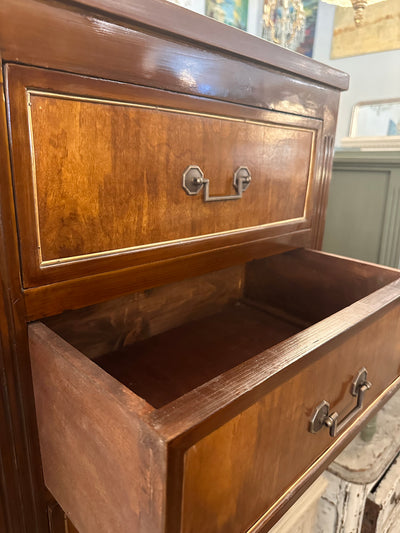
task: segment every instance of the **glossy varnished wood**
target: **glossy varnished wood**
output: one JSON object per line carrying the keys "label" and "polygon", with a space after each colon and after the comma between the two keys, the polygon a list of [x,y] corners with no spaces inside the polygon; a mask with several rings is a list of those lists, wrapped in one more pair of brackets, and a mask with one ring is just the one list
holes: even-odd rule
{"label": "glossy varnished wood", "polygon": [[[86,532],[134,531],[152,532],[162,531],[165,509],[165,490],[162,485],[165,478],[165,457],[159,436],[145,423],[144,416],[152,409],[145,402],[135,396],[43,325],[37,324],[31,326],[31,336],[32,370],[35,383],[35,400],[42,457],[46,458],[44,469],[45,481],[55,498],[59,501],[79,531]],[[47,380],[40,379],[44,372],[49,376]],[[145,495],[151,493],[152,505]]]}
{"label": "glossy varnished wood", "polygon": [[[186,278],[191,278],[209,272],[241,264],[249,259],[259,258],[296,248],[301,242],[305,246],[310,240],[310,230],[304,230],[298,232],[222,248],[217,250],[207,250],[201,253],[193,254],[170,260],[159,261],[139,266],[121,269],[117,272],[111,271],[80,278],[63,281],[25,290],[24,294],[28,320],[32,321],[41,318],[61,313],[66,310],[80,308],[120,296],[132,292],[156,287]],[[84,270],[90,269],[89,263]],[[119,262],[122,256],[117,256]]]}
{"label": "glossy varnished wood", "polygon": [[140,292],[135,293],[78,310],[65,312],[59,315],[46,319],[44,323],[73,346],[92,359],[120,349],[177,327],[187,322],[197,320],[218,312],[242,297],[244,281],[244,265],[237,266]]}
{"label": "glossy varnished wood", "polygon": [[[337,295],[335,282],[328,288],[336,301],[334,314],[297,333],[299,326],[289,322],[281,329],[282,317],[271,318],[262,310],[263,296],[260,292],[260,308],[235,318],[236,311],[222,310],[221,315],[199,320],[141,342],[135,347],[102,358],[99,362],[133,390],[128,390],[43,325],[35,324],[30,327],[39,418],[46,483],[79,527],[77,518],[85,520],[81,502],[71,497],[69,486],[79,487],[94,475],[82,461],[59,477],[54,474],[58,465],[71,463],[83,438],[81,425],[59,424],[57,435],[50,429],[58,418],[65,420],[72,416],[70,401],[72,390],[87,390],[82,406],[72,405],[89,420],[96,419],[96,432],[84,433],[88,454],[96,464],[120,462],[120,454],[127,454],[125,440],[120,438],[121,428],[113,426],[98,412],[107,409],[98,394],[117,394],[139,414],[140,423],[150,431],[146,445],[150,450],[155,446],[166,460],[162,486],[166,524],[153,532],[206,531],[210,524],[217,524],[215,531],[232,533],[239,523],[242,531],[259,521],[254,531],[264,531],[354,434],[360,423],[360,418],[341,436],[332,441],[327,430],[315,435],[308,434],[308,424],[314,408],[325,398],[342,416],[352,409],[355,401],[349,392],[353,377],[362,366],[366,366],[373,386],[366,396],[366,405],[371,407],[365,416],[369,416],[384,400],[384,390],[389,396],[393,379],[400,374],[400,349],[399,272],[313,252],[292,251],[291,269],[294,280],[303,261],[309,265],[322,265],[333,274],[338,269],[337,287],[341,282],[341,271],[346,270],[348,278],[361,279],[350,300],[345,294]],[[316,308],[325,298],[324,280],[313,274],[308,281],[310,291],[300,295],[304,307]],[[140,490],[141,505],[147,509],[153,506],[152,487],[148,485]],[[115,523],[114,509],[97,508],[99,501],[95,496],[96,509],[108,524]],[[108,434],[107,440],[98,445],[98,432]],[[94,525],[88,521],[79,523],[90,533]],[[320,316],[313,314],[313,320],[324,318],[325,308],[321,305]],[[68,394],[59,394],[59,383],[64,383]],[[154,381],[159,370],[163,378],[156,388]],[[298,453],[298,442],[307,442],[307,447]],[[123,498],[135,493],[131,483]],[[124,412],[125,425],[134,412]],[[108,478],[110,492],[117,480]],[[375,286],[371,286],[374,269],[376,277]],[[136,370],[144,379],[136,381]],[[282,301],[285,302],[285,289],[282,285]],[[266,276],[259,270],[260,283]],[[154,409],[140,395],[158,407]],[[242,341],[246,349],[237,350]],[[271,325],[271,337],[265,327]],[[57,405],[50,412],[47,405]],[[283,306],[282,314],[290,315]],[[268,348],[271,341],[279,343]],[[263,328],[257,326],[265,320]]]}
{"label": "glossy varnished wood", "polygon": [[[34,88],[32,76],[20,87],[17,113],[11,109],[14,90],[7,89],[8,131],[5,126],[5,103],[1,107],[0,150],[1,163],[0,240],[1,315],[0,319],[2,387],[0,417],[2,432],[0,441],[2,483],[0,517],[12,533],[47,532],[47,527],[32,398],[30,369],[27,357],[26,325],[30,320],[113,299],[133,291],[145,290],[302,246],[318,247],[321,241],[339,94],[349,83],[346,75],[160,0],[115,3],[110,0],[71,2],[31,0],[3,0],[0,4],[0,52],[3,67],[41,67],[42,78],[34,77],[37,88],[46,91],[82,95],[82,85],[68,80],[84,77],[85,97],[115,98],[114,88],[118,85],[117,99],[129,102],[132,84],[144,103],[149,103],[148,95],[163,90],[163,101],[154,99],[155,104],[179,109],[196,101],[196,112],[237,116],[239,106],[246,106],[245,119],[271,121],[267,114],[283,113],[285,124],[295,114],[297,123],[318,132],[313,173],[312,205],[305,222],[288,224],[285,234],[280,227],[271,228],[261,239],[250,232],[225,236],[216,241],[179,244],[179,258],[166,247],[143,251],[141,255],[121,254],[63,265],[38,268],[37,242],[32,236],[36,226],[31,170],[30,147],[36,156],[27,127],[26,88]],[[145,533],[179,529],[184,450],[240,413],[290,376],[283,373],[286,364],[300,372],[306,355],[314,346],[307,335],[300,338],[298,351],[270,349],[262,365],[264,352],[180,397],[159,409],[154,409],[42,325],[33,343],[39,422],[47,482],[81,532],[138,530]],[[394,304],[395,291],[389,287],[379,290],[380,298],[370,300],[364,315],[358,307],[327,330],[317,330],[321,338],[333,340],[336,334],[343,334],[343,319],[349,329],[368,316]],[[17,216],[20,230],[18,243],[13,192],[11,188],[8,138],[11,142],[14,186],[20,202]],[[46,139],[43,127],[41,152],[63,145],[54,135]],[[146,307],[147,317],[154,325],[153,333],[175,321],[164,318],[156,327],[153,313]],[[59,151],[52,150],[53,166],[45,166],[45,173],[60,169]],[[178,309],[171,304],[179,322],[189,306]],[[214,291],[215,302],[222,302],[228,293]],[[30,264],[30,279],[20,263],[19,249],[23,254],[24,269]],[[21,231],[24,218],[34,222],[27,231]],[[53,202],[53,208],[67,218],[69,214]],[[51,203],[42,196],[42,214]],[[80,245],[71,239],[69,252]],[[130,328],[126,327],[120,336],[126,339]],[[162,290],[152,303],[161,303]],[[31,287],[21,291],[21,277],[26,285]],[[297,489],[293,489],[286,501],[294,497]],[[281,318],[291,313],[282,309]],[[84,121],[79,129],[86,133]]]}
{"label": "glossy varnished wood", "polygon": [[[237,415],[244,406],[248,406],[262,395],[264,389],[260,385],[275,387],[274,378],[282,372],[288,377],[309,363],[305,356],[329,343],[333,345],[341,342],[340,335],[344,338],[360,325],[371,323],[379,314],[396,307],[399,301],[400,274],[398,270],[342,258],[348,265],[349,275],[352,269],[356,273],[363,265],[367,271],[372,267],[376,269],[377,276],[382,276],[382,271],[387,273],[386,281],[382,280],[380,288],[357,301],[350,302],[344,298],[342,309],[325,319],[323,307],[321,305],[321,321],[311,325],[290,339],[266,351],[259,357],[242,365],[231,372],[226,372],[223,377],[202,386],[202,392],[197,398],[195,392],[192,397],[194,402],[190,409],[186,410],[187,402],[181,399],[174,402],[173,409],[163,408],[152,414],[155,419],[168,420],[167,429],[168,438],[172,439],[181,433],[187,435],[188,427],[196,427],[192,436],[196,439],[207,434],[198,428],[199,420],[208,418],[215,407],[219,405],[218,415],[206,429],[215,428],[220,424],[220,416],[224,416],[224,409],[232,409],[232,400],[238,401],[235,407]],[[321,252],[305,251],[311,260],[318,261],[319,256],[324,258],[326,268],[331,258],[335,262],[337,257]],[[319,301],[323,301],[324,295],[315,290],[313,303],[307,293],[303,295],[305,308],[308,304],[314,305]],[[313,287],[324,288],[319,283],[317,276],[313,276]],[[261,292],[259,302],[263,304],[263,297]],[[296,267],[291,270],[296,278]],[[245,396],[248,403],[241,403]],[[284,289],[281,296],[283,301],[285,294]],[[336,291],[333,285],[332,294]]]}
{"label": "glossy varnished wood", "polygon": [[[358,332],[334,348],[324,348],[324,355],[226,424],[189,448],[185,455],[182,503],[182,522],[180,531],[187,533],[207,532],[210,523],[217,523],[217,532],[245,531],[272,506],[332,443],[327,429],[315,435],[308,432],[308,424],[317,405],[323,400],[329,401],[332,409],[339,412],[342,417],[354,408],[355,400],[350,393],[351,383],[360,368],[366,367],[373,387],[364,400],[367,406],[400,374],[400,310],[395,308],[373,324],[360,328]],[[382,371],[382,353],[385,353],[385,371]],[[382,338],[381,334],[383,330],[391,333],[389,337]]]}
{"label": "glossy varnished wood", "polygon": [[0,70],[0,258],[0,371],[1,375],[0,402],[0,530],[9,533],[31,532],[42,533],[46,528],[44,492],[36,424],[27,340],[25,312],[19,268],[18,244],[13,197],[6,116],[6,105],[2,74]]}
{"label": "glossy varnished wood", "polygon": [[[127,19],[132,19],[144,25],[157,28],[189,39],[198,41],[201,45],[205,44],[231,52],[244,58],[250,57],[261,62],[268,61],[273,66],[311,78],[344,90],[348,88],[348,76],[344,73],[315,62],[311,65],[307,57],[289,55],[285,48],[268,48],[262,45],[260,41],[245,33],[238,33],[213,21],[211,23],[189,11],[177,10],[170,10],[165,3],[159,0],[146,0],[136,1],[134,5],[128,1],[122,1],[111,9],[108,1],[96,0],[77,0],[78,5],[94,7],[99,12],[103,11],[111,15]],[[152,9],[158,12],[160,20],[155,21],[150,14]],[[182,22],[193,26],[189,33],[184,25],[182,29]]]}
{"label": "glossy varnished wood", "polygon": [[[159,0],[151,1],[156,17],[144,0],[133,5],[129,3],[91,2],[92,9],[80,9],[76,3],[64,2],[45,4],[36,0],[7,0],[1,4],[1,45],[5,60],[75,72],[121,81],[126,81],[208,96],[265,107],[267,101],[276,108],[286,112],[292,105],[301,114],[312,116],[316,113],[320,114],[324,99],[333,90],[342,90],[348,87],[348,75],[319,64],[303,56],[295,56],[264,41],[220,24]],[[298,94],[304,86],[300,80],[305,75],[307,79],[307,90],[315,93],[304,101],[299,101]],[[282,77],[281,73],[286,67],[289,82],[284,95],[281,91]],[[184,31],[194,36],[202,33],[202,41],[195,43],[181,35],[184,27]],[[152,29],[143,24],[143,15],[152,21]],[[136,48],[138,61],[132,63],[132,48]],[[130,11],[130,17],[121,17],[121,8]],[[189,80],[182,75],[188,67],[192,76]],[[166,35],[165,30],[174,32],[176,36]],[[219,46],[212,45],[212,40],[219,40]],[[139,15],[138,24],[131,17]],[[159,12],[170,14],[159,18]],[[334,98],[328,104],[335,105]],[[236,47],[236,53],[229,48]]]}
{"label": "glossy varnished wood", "polygon": [[[81,276],[83,271],[96,272],[142,263],[240,244],[313,226],[317,202],[316,157],[319,149],[321,122],[305,118],[181,96],[163,92],[22,67],[11,66],[7,69],[10,98],[10,116],[12,123],[15,183],[25,287]],[[241,200],[205,203],[202,193],[195,197],[187,196],[182,187],[182,174],[191,163],[200,166],[209,179],[212,196],[234,194],[232,183],[234,171],[241,166],[247,166],[252,173],[252,183]],[[289,188],[293,193],[288,197],[285,193]]]}
{"label": "glossy varnished wood", "polygon": [[[90,75],[165,89],[170,91],[207,97],[208,101],[221,100],[320,119],[324,146],[333,137],[340,88],[344,78],[338,73],[336,86],[333,70],[323,84],[320,79],[320,67],[311,61],[306,85],[296,74],[282,76],[282,66],[276,71],[272,49],[270,60],[260,64],[259,57],[248,55],[248,62],[230,52],[210,48],[208,44],[201,48],[184,39],[166,37],[162,23],[159,34],[145,26],[135,26],[116,15],[118,25],[102,19],[99,10],[84,14],[77,5],[45,4],[30,0],[22,0],[2,3],[3,15],[2,20],[7,20],[7,14],[12,10],[10,21],[0,32],[6,59]],[[89,304],[110,297],[107,287],[103,294],[90,288],[92,283],[98,286],[100,273],[110,272],[110,278],[102,278],[106,288],[110,283],[119,289],[116,296],[138,288],[137,284],[128,283],[125,269],[131,267],[133,258],[126,254],[103,258],[99,261],[80,261],[73,265],[59,265],[55,268],[37,270],[37,248],[34,239],[29,239],[32,254],[23,263],[30,261],[36,266],[36,280],[33,275],[34,267],[30,270],[30,281],[35,284],[46,282],[45,290],[27,294],[27,305],[30,318],[53,314],[68,308],[82,305],[84,293]],[[299,246],[319,246],[322,238],[324,211],[330,167],[329,151],[324,149],[318,153],[315,175],[313,222],[306,238],[301,234],[291,236],[291,242]],[[227,245],[240,241],[249,243],[253,236],[248,233],[241,235],[227,236],[218,241],[224,248],[225,266],[229,266]],[[219,31],[226,31],[224,27],[173,6],[168,6],[177,17],[183,16],[182,23],[192,21],[193,15],[201,24],[208,22]],[[166,281],[171,281],[190,272],[191,260],[173,266],[174,276]],[[246,261],[256,255],[244,257],[246,251],[231,247],[230,263],[237,262],[239,254]],[[29,173],[30,163],[24,154],[17,153],[15,163]],[[32,209],[33,200],[25,197],[19,212],[22,218]],[[158,275],[149,267],[147,284],[139,288],[160,283]],[[155,258],[151,251],[144,251],[140,258],[153,262]],[[270,255],[269,243],[259,243],[258,250],[264,249],[264,255]],[[180,249],[186,254],[193,252],[193,243],[187,243]],[[157,258],[164,260],[170,248],[157,250]],[[208,249],[209,261],[220,263],[220,259]],[[291,59],[285,50],[283,55],[290,71]],[[287,229],[293,232],[299,230],[299,224],[295,223]],[[16,116],[15,125],[20,119],[26,124],[24,116]],[[133,63],[131,59],[133,49],[138,60]],[[182,73],[190,72],[190,84]],[[258,46],[266,43],[250,38]],[[78,285],[71,277],[82,277]],[[277,233],[271,227],[271,239]],[[315,69],[315,81],[310,80]],[[102,97],[108,97],[102,88]],[[48,36],[52,44],[45,43]],[[178,62],[182,69],[177,69]]]}
{"label": "glossy varnished wood", "polygon": [[[313,165],[314,131],[284,124],[263,123],[255,124],[198,114],[187,114],[167,108],[163,109],[120,105],[116,103],[85,101],[31,93],[30,102],[35,158],[35,174],[41,258],[44,263],[124,249],[134,248],[237,230],[307,218],[307,196]],[[212,196],[234,195],[233,174],[241,165],[249,168],[253,182],[240,201],[203,202],[203,193],[188,199],[182,187],[182,174],[190,164],[198,165],[209,179]],[[288,189],[294,192],[283,202],[276,202]]]}

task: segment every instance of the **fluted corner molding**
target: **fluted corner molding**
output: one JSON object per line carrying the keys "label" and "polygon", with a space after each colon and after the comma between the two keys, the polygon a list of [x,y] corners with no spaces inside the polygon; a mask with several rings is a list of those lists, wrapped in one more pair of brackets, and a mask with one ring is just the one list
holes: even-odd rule
{"label": "fluted corner molding", "polygon": [[324,213],[325,212],[331,174],[334,151],[334,135],[326,135],[323,137],[322,158],[320,169],[320,189],[317,204],[319,206],[318,219],[318,225],[316,229],[314,246],[320,248],[322,244],[322,240],[324,231],[325,220]]}

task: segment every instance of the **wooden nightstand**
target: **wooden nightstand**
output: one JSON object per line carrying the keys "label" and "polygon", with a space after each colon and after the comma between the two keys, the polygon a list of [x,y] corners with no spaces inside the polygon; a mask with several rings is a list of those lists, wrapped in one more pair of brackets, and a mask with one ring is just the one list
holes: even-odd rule
{"label": "wooden nightstand", "polygon": [[[30,471],[27,490],[20,494],[29,531],[45,531],[40,466],[46,486],[80,533],[253,533],[267,531],[400,384],[400,272],[320,252],[340,90],[347,89],[348,75],[160,0],[115,3],[108,0],[45,3],[34,0],[4,0],[0,7],[0,46],[3,63],[5,100],[2,105],[2,207],[3,295],[9,325],[1,324],[2,341],[12,363],[6,374],[11,415],[6,445],[11,452],[22,443],[19,486],[24,487],[24,472]],[[11,429],[18,423],[23,435],[14,442]]]}

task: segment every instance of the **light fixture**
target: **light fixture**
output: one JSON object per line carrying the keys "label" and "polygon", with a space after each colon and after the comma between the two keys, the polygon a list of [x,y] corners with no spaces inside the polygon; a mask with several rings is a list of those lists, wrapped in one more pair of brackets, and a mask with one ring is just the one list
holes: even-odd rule
{"label": "light fixture", "polygon": [[354,20],[357,27],[361,25],[363,21],[364,17],[365,10],[367,6],[380,2],[385,0],[322,0],[323,2],[334,5],[342,7],[348,8],[352,7],[354,11]]}
{"label": "light fixture", "polygon": [[294,50],[304,41],[305,35],[305,25],[306,19],[305,12],[302,0],[265,0],[264,5],[262,18],[263,24],[263,28],[262,37],[272,42]]}

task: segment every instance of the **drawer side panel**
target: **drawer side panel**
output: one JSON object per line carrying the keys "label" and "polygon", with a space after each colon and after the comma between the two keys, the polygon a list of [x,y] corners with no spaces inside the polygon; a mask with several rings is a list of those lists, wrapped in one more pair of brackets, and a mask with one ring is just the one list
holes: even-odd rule
{"label": "drawer side panel", "polygon": [[29,326],[29,336],[36,409],[45,484],[77,528],[80,533],[108,533],[112,531],[123,533],[162,533],[164,529],[165,496],[164,491],[166,471],[164,445],[160,438],[148,428],[141,418],[149,408],[146,403],[136,397],[42,324],[38,323]]}

